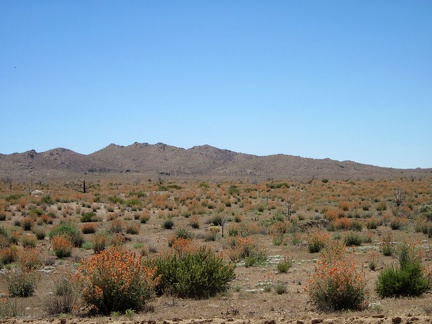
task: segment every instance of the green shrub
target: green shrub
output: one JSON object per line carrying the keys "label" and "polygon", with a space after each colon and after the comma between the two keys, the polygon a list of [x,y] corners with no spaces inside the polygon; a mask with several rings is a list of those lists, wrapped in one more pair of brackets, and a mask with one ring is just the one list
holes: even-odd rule
{"label": "green shrub", "polygon": [[36,286],[36,275],[34,271],[24,267],[18,267],[10,270],[5,273],[6,282],[9,294],[12,297],[28,297],[32,296],[35,290]]}
{"label": "green shrub", "polygon": [[351,232],[348,232],[344,239],[346,246],[359,246],[361,245],[363,240],[361,236],[355,233]]}
{"label": "green shrub", "polygon": [[174,222],[170,219],[166,220],[162,223],[162,228],[167,229],[172,229],[174,226]]}
{"label": "green shrub", "polygon": [[416,252],[416,248],[409,244],[405,243],[400,249],[399,254],[399,268],[391,267],[382,271],[379,275],[376,287],[376,291],[381,298],[390,297],[415,296],[420,296],[430,288],[430,278],[423,273],[423,268],[421,264],[421,259]]}
{"label": "green shrub", "polygon": [[369,219],[366,223],[366,228],[369,229],[377,229],[378,225],[379,227],[379,223],[378,219],[377,219],[373,217],[374,218]]}
{"label": "green shrub", "polygon": [[382,252],[384,256],[389,256],[393,255],[394,249],[393,247],[392,236],[390,232],[389,232],[383,236],[381,244],[381,252]]}
{"label": "green shrub", "polygon": [[21,242],[22,246],[25,248],[32,248],[36,247],[36,237],[34,236],[30,236],[26,235],[22,237]]}
{"label": "green shrub", "polygon": [[161,295],[166,292],[169,291],[180,297],[189,298],[207,298],[215,295],[228,289],[229,282],[235,278],[234,270],[235,266],[231,264],[225,265],[222,258],[215,255],[213,251],[205,247],[202,247],[197,250],[188,252],[168,254],[154,259],[150,264],[157,267],[156,277],[161,275],[161,281],[156,290],[157,294]]}
{"label": "green shrub", "polygon": [[35,228],[32,230],[38,240],[44,240],[46,235],[46,233],[44,228]]}
{"label": "green shrub", "polygon": [[195,229],[199,229],[200,228],[200,224],[198,220],[194,219],[195,220],[191,220],[190,225],[191,227]]}
{"label": "green shrub", "polygon": [[418,217],[423,218],[425,218],[427,221],[432,222],[432,206],[426,205],[424,206],[422,206],[419,210]]}
{"label": "green shrub", "polygon": [[140,217],[140,221],[142,224],[146,224],[150,219],[151,217],[149,213],[145,213],[143,212]]}
{"label": "green shrub", "polygon": [[263,265],[267,261],[267,257],[264,251],[256,250],[244,259],[245,265],[245,267],[249,267],[257,265]]}
{"label": "green shrub", "polygon": [[357,221],[353,221],[350,226],[350,230],[354,231],[361,232],[363,227],[361,223]]}
{"label": "green shrub", "polygon": [[180,238],[187,239],[191,239],[193,238],[193,234],[191,232],[184,228],[180,228],[176,230],[175,236],[177,239]]}
{"label": "green shrub", "polygon": [[391,229],[394,230],[398,230],[402,227],[402,223],[400,219],[395,218],[391,220],[390,225]]}
{"label": "green shrub", "polygon": [[80,247],[84,240],[80,230],[75,226],[67,223],[60,223],[57,227],[50,231],[49,236],[50,240],[51,239],[55,236],[64,234],[69,235],[75,247]]}
{"label": "green shrub", "polygon": [[41,199],[41,203],[47,204],[48,205],[52,205],[54,202],[50,196],[51,195],[44,195]]}
{"label": "green shrub", "polygon": [[232,185],[230,186],[228,191],[231,196],[235,196],[240,194],[240,192],[238,188],[236,187],[238,186]]}
{"label": "green shrub", "polygon": [[279,262],[277,265],[277,271],[280,273],[287,273],[288,271],[292,266],[292,261],[287,259],[288,258],[284,258],[284,260]]}
{"label": "green shrub", "polygon": [[393,254],[393,249],[392,245],[383,245],[381,249],[382,252],[384,256],[392,256]]}
{"label": "green shrub", "polygon": [[93,222],[96,215],[94,212],[87,212],[83,214],[82,215],[80,219],[81,222]]}
{"label": "green shrub", "polygon": [[34,219],[28,216],[21,220],[20,225],[25,231],[29,231],[31,230],[34,223]]}
{"label": "green shrub", "polygon": [[138,206],[138,207],[142,205],[142,201],[140,199],[136,198],[131,198],[127,200],[126,201],[126,205],[129,207],[134,207]]}

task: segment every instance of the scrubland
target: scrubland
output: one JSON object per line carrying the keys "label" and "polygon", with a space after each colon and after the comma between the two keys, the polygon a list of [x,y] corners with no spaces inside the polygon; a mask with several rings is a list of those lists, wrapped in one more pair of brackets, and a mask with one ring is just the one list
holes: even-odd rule
{"label": "scrubland", "polygon": [[0,183],[0,316],[5,320],[25,321],[116,322],[126,321],[209,322],[219,323],[232,321],[315,323],[324,322],[398,322],[429,321],[432,313],[431,279],[432,275],[432,182],[428,179],[401,179],[386,180],[338,181],[316,179],[307,183],[288,181],[267,181],[255,183],[236,181],[215,182],[186,180],[133,183],[104,180],[88,181],[85,194],[81,187],[59,182],[32,184],[32,188],[42,191],[32,196],[28,184]]}

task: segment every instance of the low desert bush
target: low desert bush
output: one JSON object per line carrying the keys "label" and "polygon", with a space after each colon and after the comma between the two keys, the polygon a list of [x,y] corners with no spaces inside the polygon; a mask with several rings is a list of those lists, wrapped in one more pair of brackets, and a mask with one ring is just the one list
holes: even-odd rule
{"label": "low desert bush", "polygon": [[238,262],[244,259],[247,266],[251,266],[257,263],[261,263],[266,260],[265,254],[257,245],[252,237],[235,237],[230,239],[228,243],[229,243],[228,255],[231,261]]}
{"label": "low desert bush", "polygon": [[7,247],[4,247],[0,249],[0,265],[6,265],[16,261],[16,260],[18,256],[18,250],[17,246],[11,246]]}
{"label": "low desert bush", "polygon": [[198,217],[195,216],[191,217],[191,218],[189,223],[191,227],[195,229],[199,229],[200,227],[200,223],[198,219]]}
{"label": "low desert bush", "polygon": [[104,250],[105,250],[106,247],[108,243],[108,238],[106,233],[102,232],[99,232],[95,234],[92,241],[93,243],[93,248],[95,253],[98,253]]}
{"label": "low desert bush", "polygon": [[31,230],[34,223],[34,219],[32,217],[28,216],[21,220],[20,224],[22,228],[26,231],[30,231]]}
{"label": "low desert bush", "polygon": [[370,270],[375,271],[377,267],[378,263],[379,256],[377,251],[375,250],[370,250],[368,254],[369,254],[369,257],[368,266]]}
{"label": "low desert bush", "polygon": [[84,240],[80,230],[75,226],[71,224],[65,223],[60,223],[59,225],[52,230],[51,230],[49,234],[49,238],[51,239],[55,236],[64,234],[69,235],[75,247],[80,247]]}
{"label": "low desert bush", "polygon": [[20,316],[24,315],[25,311],[24,308],[21,303],[18,303],[18,299],[17,298],[3,297],[0,302],[0,318],[11,318]]}
{"label": "low desert bush", "polygon": [[329,234],[325,230],[315,229],[308,234],[307,241],[308,245],[308,249],[310,253],[317,253],[321,251],[328,243],[330,238]]}
{"label": "low desert bush", "polygon": [[288,271],[292,266],[293,262],[288,257],[284,257],[284,259],[277,264],[277,271],[280,273],[287,273]]}
{"label": "low desert bush", "polygon": [[159,277],[156,272],[156,268],[143,266],[141,257],[132,252],[115,248],[111,248],[93,256],[83,261],[79,267],[74,279],[80,288],[84,302],[96,312],[104,314],[109,314],[112,312],[124,312],[129,309],[137,311],[141,310],[149,299],[153,296],[155,287],[158,283]]}
{"label": "low desert bush", "polygon": [[128,234],[132,234],[134,235],[139,234],[140,227],[140,223],[131,222],[126,225],[126,233]]}
{"label": "low desert bush", "polygon": [[390,226],[392,230],[397,230],[401,229],[405,224],[406,226],[406,220],[399,217],[393,217],[390,222]]}
{"label": "low desert bush", "polygon": [[377,229],[380,224],[380,221],[375,217],[373,217],[369,219],[366,223],[366,228],[369,229]]}
{"label": "low desert bush", "polygon": [[112,220],[110,226],[109,231],[112,233],[122,233],[124,228],[124,224],[123,221],[117,218],[117,219]]}
{"label": "low desert bush", "polygon": [[276,293],[280,295],[280,294],[284,294],[288,292],[287,291],[288,289],[286,284],[282,282],[279,282],[275,283],[273,287]]}
{"label": "low desert bush", "polygon": [[16,261],[19,266],[24,269],[28,269],[33,270],[39,268],[42,264],[42,257],[40,252],[34,248],[28,248],[20,250],[17,256]]}
{"label": "low desert bush", "polygon": [[162,223],[162,228],[167,229],[172,229],[174,226],[174,222],[170,219],[166,220]]}
{"label": "low desert bush", "polygon": [[359,271],[354,263],[347,260],[344,254],[343,244],[335,243],[331,248],[324,250],[323,257],[319,260],[315,266],[315,270],[311,277],[307,286],[307,290],[312,302],[320,309],[324,311],[356,310],[361,309],[365,306],[365,302],[367,293],[366,288],[366,280],[363,272]]}
{"label": "low desert bush", "polygon": [[44,240],[46,235],[45,229],[41,227],[36,227],[38,228],[33,228],[33,230],[32,230],[35,235],[38,241],[39,240]]}
{"label": "low desert bush", "polygon": [[48,295],[44,301],[44,307],[49,315],[54,315],[71,313],[78,302],[79,296],[77,289],[71,280],[72,276],[72,269],[60,268],[50,275],[51,280],[54,284],[54,289],[52,294]]}
{"label": "low desert bush", "polygon": [[53,250],[55,254],[58,258],[63,258],[71,256],[73,246],[72,239],[68,234],[59,234],[61,235],[57,235],[52,238],[51,243]]}
{"label": "low desert bush", "polygon": [[87,222],[93,222],[96,215],[94,212],[85,212],[87,213],[83,213],[80,218],[80,221],[84,223]]}
{"label": "low desert bush", "polygon": [[18,266],[11,269],[5,272],[5,276],[7,288],[10,296],[13,297],[28,297],[32,296],[36,288],[36,280],[37,282],[36,274],[33,270],[25,267]]}
{"label": "low desert bush", "polygon": [[353,232],[349,232],[345,235],[344,239],[346,246],[359,246],[361,245],[363,240],[362,237],[358,234]]}
{"label": "low desert bush", "polygon": [[83,234],[90,234],[95,233],[97,228],[97,224],[95,223],[86,223],[81,226],[81,230]]}
{"label": "low desert bush", "polygon": [[21,239],[21,243],[24,248],[28,248],[32,247],[32,248],[36,247],[37,239],[34,235],[24,235]]}
{"label": "low desert bush", "polygon": [[419,296],[431,288],[430,278],[425,272],[424,274],[418,247],[412,243],[404,243],[398,251],[399,263],[399,268],[391,267],[383,270],[379,275],[376,287],[376,291],[381,298],[390,297],[413,296]]}
{"label": "low desert bush", "polygon": [[151,217],[149,212],[147,211],[143,211],[140,217],[140,221],[142,224],[146,224],[150,219]]}
{"label": "low desert bush", "polygon": [[387,233],[383,235],[381,245],[381,252],[382,252],[384,256],[389,256],[393,255],[394,251],[391,232],[387,232]]}
{"label": "low desert bush", "polygon": [[159,296],[167,291],[180,297],[189,298],[207,298],[227,290],[230,282],[235,278],[234,268],[234,264],[225,264],[222,258],[216,255],[213,251],[206,247],[196,247],[191,240],[180,239],[173,245],[175,252],[166,254],[149,261],[150,265],[157,268],[155,278],[160,276],[161,280],[160,284],[156,290]]}

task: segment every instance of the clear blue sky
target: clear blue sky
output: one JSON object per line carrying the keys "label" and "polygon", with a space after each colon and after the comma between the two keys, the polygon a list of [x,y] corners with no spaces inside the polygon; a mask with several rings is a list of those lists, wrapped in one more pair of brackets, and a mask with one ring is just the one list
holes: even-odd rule
{"label": "clear blue sky", "polygon": [[288,1],[220,0],[216,1],[188,0],[105,1],[87,0],[61,1],[0,0],[0,153],[6,154],[34,149],[39,152],[58,147],[65,147],[86,155],[111,144],[128,145],[134,142],[163,143],[186,148],[206,144],[239,152],[266,155],[281,153],[313,158],[329,158],[397,168],[432,167],[432,1],[367,1]]}

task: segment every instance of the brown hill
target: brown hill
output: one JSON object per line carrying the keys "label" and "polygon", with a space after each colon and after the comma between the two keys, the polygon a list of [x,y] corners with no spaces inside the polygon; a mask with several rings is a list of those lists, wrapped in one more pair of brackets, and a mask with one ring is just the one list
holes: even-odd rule
{"label": "brown hill", "polygon": [[0,178],[5,178],[18,180],[35,179],[70,179],[81,177],[85,174],[102,175],[123,175],[128,174],[136,176],[172,176],[188,178],[195,177],[247,178],[260,180],[269,178],[306,180],[314,178],[343,179],[375,179],[405,177],[432,177],[432,169],[401,169],[385,168],[357,163],[350,161],[337,161],[329,159],[313,159],[281,154],[266,156],[260,156],[238,153],[205,145],[185,149],[159,143],[153,145],[145,143],[135,143],[128,146],[122,146],[111,144],[103,149],[88,155],[80,154],[67,149],[59,148],[40,153],[33,150],[22,153],[16,153],[8,155],[0,154]]}

